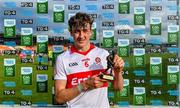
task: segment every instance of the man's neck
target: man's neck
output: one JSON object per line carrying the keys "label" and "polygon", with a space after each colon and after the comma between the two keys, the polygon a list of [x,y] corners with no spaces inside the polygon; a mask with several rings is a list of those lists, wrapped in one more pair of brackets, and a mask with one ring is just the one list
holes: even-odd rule
{"label": "man's neck", "polygon": [[87,44],[87,45],[82,48],[80,48],[77,46],[76,45],[75,43],[75,47],[78,51],[82,52],[85,52],[89,50],[90,46],[90,43]]}

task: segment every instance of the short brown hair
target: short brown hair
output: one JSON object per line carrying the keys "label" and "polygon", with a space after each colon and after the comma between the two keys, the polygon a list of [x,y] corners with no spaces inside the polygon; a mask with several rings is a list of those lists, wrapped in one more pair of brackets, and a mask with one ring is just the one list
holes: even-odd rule
{"label": "short brown hair", "polygon": [[72,27],[80,28],[79,27],[81,28],[82,26],[82,28],[85,27],[86,24],[90,24],[90,28],[92,26],[93,20],[88,14],[80,12],[77,12],[79,13],[75,13],[77,14],[73,16],[69,19],[68,23],[69,27],[69,31],[73,30],[72,29]]}

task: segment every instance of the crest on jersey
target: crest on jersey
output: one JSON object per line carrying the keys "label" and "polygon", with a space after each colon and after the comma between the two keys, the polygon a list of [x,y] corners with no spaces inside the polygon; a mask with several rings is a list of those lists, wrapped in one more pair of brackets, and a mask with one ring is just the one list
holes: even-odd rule
{"label": "crest on jersey", "polygon": [[102,60],[98,57],[96,57],[95,60],[96,64],[99,64],[101,61]]}

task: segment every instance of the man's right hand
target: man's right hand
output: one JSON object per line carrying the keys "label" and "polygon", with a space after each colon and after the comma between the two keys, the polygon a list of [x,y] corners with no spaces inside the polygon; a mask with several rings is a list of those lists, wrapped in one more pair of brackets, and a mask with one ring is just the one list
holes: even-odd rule
{"label": "man's right hand", "polygon": [[102,79],[98,76],[100,75],[93,75],[93,76],[89,78],[82,83],[83,88],[91,89],[98,88],[102,87],[104,84],[105,83],[109,80],[106,80]]}

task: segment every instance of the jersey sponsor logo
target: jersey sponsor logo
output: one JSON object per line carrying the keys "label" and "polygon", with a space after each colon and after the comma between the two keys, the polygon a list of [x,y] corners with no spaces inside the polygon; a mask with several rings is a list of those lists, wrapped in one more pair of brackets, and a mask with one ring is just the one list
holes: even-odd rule
{"label": "jersey sponsor logo", "polygon": [[82,59],[82,61],[90,61],[90,58],[85,58],[87,59]]}
{"label": "jersey sponsor logo", "polygon": [[[100,70],[95,70],[83,72],[80,72],[67,75],[67,83],[66,88],[71,88],[77,85],[79,84],[77,83],[80,83],[84,81],[94,75],[97,75],[104,71],[104,69],[98,69]],[[102,86],[105,87],[109,86],[108,85],[108,83],[106,83]]]}
{"label": "jersey sponsor logo", "polygon": [[80,83],[88,79],[89,77],[90,79],[90,75],[88,75],[88,76],[84,78],[78,78],[80,79],[76,78],[78,77],[72,78],[71,85],[75,86],[76,85],[79,83]]}
{"label": "jersey sponsor logo", "polygon": [[69,67],[76,66],[79,64],[76,62],[72,62],[74,63],[69,63]]}

